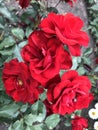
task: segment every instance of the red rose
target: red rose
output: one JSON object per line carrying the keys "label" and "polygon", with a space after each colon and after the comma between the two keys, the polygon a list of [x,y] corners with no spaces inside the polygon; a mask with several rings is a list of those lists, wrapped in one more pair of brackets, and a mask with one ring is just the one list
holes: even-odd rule
{"label": "red rose", "polygon": [[38,98],[41,91],[40,90],[38,87],[39,83],[31,77],[28,67],[25,63],[21,62],[17,62],[19,61],[16,59],[12,59],[9,63],[5,63],[4,65],[3,74],[3,80],[5,89],[7,94],[12,97],[15,101],[20,102],[26,103],[26,102],[30,103],[34,103]]}
{"label": "red rose", "polygon": [[98,58],[96,58],[95,61],[96,64],[98,64]]}
{"label": "red rose", "polygon": [[19,1],[19,5],[23,8],[25,8],[29,6],[30,2],[30,0],[16,0]]}
{"label": "red rose", "polygon": [[[45,87],[47,90],[48,88],[48,86],[53,85],[53,88],[55,83],[55,85],[61,81],[60,76],[61,75],[56,75],[56,76],[48,81]],[[43,103],[45,104],[46,108],[47,116],[51,115],[52,114],[53,114],[52,108],[52,104],[46,99]]]}
{"label": "red rose", "polygon": [[69,69],[72,65],[72,61],[70,56],[68,52],[64,50],[63,46],[59,40],[54,37],[54,38],[49,39],[45,38],[45,37],[42,31],[35,31],[30,35],[28,39],[28,43],[22,50],[22,56],[25,61],[30,64],[30,69],[32,76],[44,86],[47,81],[52,78],[59,73],[60,69]]}
{"label": "red rose", "polygon": [[64,1],[68,2],[71,7],[73,6],[74,2],[78,1],[76,0],[66,0]]}
{"label": "red rose", "polygon": [[93,99],[93,95],[89,92],[91,88],[91,84],[89,80],[86,76],[79,76],[77,72],[74,70],[70,70],[72,71],[69,71],[63,74],[61,81],[59,83],[55,82],[57,83],[50,82],[52,83],[48,85],[50,86],[47,86],[48,90],[47,93],[47,97],[48,101],[52,103],[52,109],[54,113],[57,113],[62,115],[69,114],[75,111],[75,110],[79,110],[85,108],[87,108],[90,103]]}
{"label": "red rose", "polygon": [[85,130],[83,129],[88,127],[88,120],[87,119],[82,117],[76,116],[72,121],[72,130]]}
{"label": "red rose", "polygon": [[89,38],[86,32],[85,32],[81,30],[84,24],[82,20],[78,17],[73,15],[74,14],[68,13],[65,15],[59,15],[54,13],[50,13],[46,18],[42,20],[39,27],[45,32],[47,37],[51,37],[55,35],[61,40],[61,42],[67,45],[71,54],[74,56],[80,56],[81,52],[80,51],[80,47],[83,46],[87,46],[89,42]]}

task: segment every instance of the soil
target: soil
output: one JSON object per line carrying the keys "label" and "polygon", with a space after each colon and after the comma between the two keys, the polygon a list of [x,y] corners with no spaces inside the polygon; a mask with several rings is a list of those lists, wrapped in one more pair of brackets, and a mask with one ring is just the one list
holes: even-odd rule
{"label": "soil", "polygon": [[[84,22],[86,28],[88,25],[88,20],[86,8],[87,8],[85,5],[85,4],[84,0],[77,0],[76,5],[75,3],[73,7],[71,7],[67,4],[64,4],[64,2],[62,0],[58,5],[56,4],[60,1],[58,0],[49,0],[48,3],[49,8],[51,6],[55,7],[57,5],[57,10],[58,8],[59,13],[63,14],[67,12],[71,12],[77,16],[81,17]],[[67,129],[63,123],[61,123],[53,130],[71,130],[70,126],[69,129],[68,127]],[[3,123],[3,125],[1,122],[0,126],[0,130],[7,130],[8,129],[6,124]],[[90,46],[92,46],[92,38],[91,41]]]}

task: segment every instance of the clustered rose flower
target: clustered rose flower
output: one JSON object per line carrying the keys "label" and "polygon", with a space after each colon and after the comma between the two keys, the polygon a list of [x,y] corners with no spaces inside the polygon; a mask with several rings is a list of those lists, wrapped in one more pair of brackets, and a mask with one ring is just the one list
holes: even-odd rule
{"label": "clustered rose flower", "polygon": [[64,1],[68,2],[68,3],[72,8],[73,6],[73,4],[78,0],[66,0]]}
{"label": "clustered rose flower", "polygon": [[96,58],[95,61],[96,64],[98,64],[98,58]]}
{"label": "clustered rose flower", "polygon": [[83,130],[88,127],[88,120],[85,118],[79,116],[75,116],[75,117],[72,121],[72,130]]}
{"label": "clustered rose flower", "polygon": [[47,37],[51,37],[55,36],[58,37],[58,38],[62,43],[63,44],[67,46],[69,50],[70,53],[74,56],[80,56],[81,52],[81,46],[88,46],[89,40],[89,38],[86,32],[83,31],[82,28],[84,25],[83,21],[78,17],[73,15],[74,14],[68,13],[64,15],[62,15],[58,14],[58,15],[54,13],[50,13],[45,19],[43,19],[39,27],[44,31]]}
{"label": "clustered rose flower", "polygon": [[29,68],[25,63],[21,62],[20,62],[16,59],[12,59],[9,63],[5,63],[4,65],[3,74],[3,80],[6,91],[6,93],[14,99],[14,100],[19,102],[19,101],[24,103],[28,102],[30,103],[34,103],[34,101],[38,100],[39,96],[39,95],[42,91],[40,87],[39,89],[39,85],[40,85],[37,81],[32,78],[34,77],[31,77],[30,73]]}
{"label": "clustered rose flower", "polygon": [[[30,0],[17,0],[15,1],[19,1],[19,5],[23,8],[25,8],[29,6],[30,2]],[[74,5],[72,4],[78,0],[66,0],[64,1],[68,2],[71,7]]]}
{"label": "clustered rose flower", "polygon": [[22,52],[22,56],[24,60],[28,63],[29,63],[31,74],[34,78],[44,86],[48,80],[52,78],[59,73],[60,69],[67,69],[71,68],[72,64],[72,60],[70,55],[69,54],[66,50],[64,50],[63,46],[60,40],[55,37],[49,39],[45,37],[44,33],[41,31],[39,30],[32,32],[28,39],[28,43],[27,45],[23,47]]}
{"label": "clustered rose flower", "polygon": [[[72,55],[75,56],[79,56],[81,53],[80,48],[83,46],[87,46],[89,41],[89,39],[87,33],[82,30],[83,25],[83,21],[78,17],[77,17],[70,13],[68,13],[64,15],[59,15],[54,13],[50,13],[47,17],[42,20],[39,26],[39,28],[32,32],[28,38],[28,43],[23,47],[21,51],[21,55],[24,61],[20,62],[16,59],[13,59],[9,62],[4,64],[3,75],[3,80],[5,89],[7,94],[12,97],[15,101],[20,102],[18,101],[26,103],[27,102],[32,104],[37,100],[38,100],[40,94],[42,93],[43,89],[47,89],[47,99],[43,102],[46,106],[47,111],[47,115],[51,114],[52,113],[57,113],[62,115],[69,114],[75,111],[75,110],[79,110],[83,108],[87,108],[89,104],[93,99],[93,95],[90,93],[91,85],[90,81],[89,80],[86,76],[81,76],[74,70],[69,70],[72,66]],[[61,78],[60,75],[60,70],[64,70],[65,72],[62,76]],[[40,86],[41,84],[42,88]]]}
{"label": "clustered rose flower", "polygon": [[[59,83],[55,82],[52,82],[47,85],[48,90],[47,93],[47,97],[48,101],[52,104],[52,109],[54,113],[57,113],[62,115],[69,114],[70,114],[76,110],[80,110],[81,109],[86,108],[88,107],[90,102],[93,100],[93,96],[90,92],[91,86],[91,84],[89,80],[86,76],[80,76],[75,70],[71,70],[67,72],[65,72],[62,76],[61,81],[57,82]],[[56,81],[57,77],[56,77],[55,81]]]}
{"label": "clustered rose flower", "polygon": [[23,8],[25,8],[29,6],[30,2],[30,0],[17,0],[15,1],[19,1],[19,5]]}

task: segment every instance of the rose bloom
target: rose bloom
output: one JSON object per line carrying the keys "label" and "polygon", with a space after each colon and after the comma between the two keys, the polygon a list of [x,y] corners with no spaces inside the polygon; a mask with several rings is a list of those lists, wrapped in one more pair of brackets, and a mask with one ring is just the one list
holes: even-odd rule
{"label": "rose bloom", "polygon": [[75,117],[72,121],[72,130],[83,130],[88,127],[88,120],[85,118],[77,116],[75,116]]}
{"label": "rose bloom", "polygon": [[15,1],[19,1],[19,5],[23,8],[25,8],[29,6],[30,2],[30,0],[17,0]]}
{"label": "rose bloom", "polygon": [[38,89],[39,83],[31,77],[30,72],[28,67],[25,63],[21,62],[20,62],[16,59],[12,59],[9,63],[5,63],[4,65],[3,74],[3,80],[5,89],[7,94],[12,97],[15,101],[19,102],[28,103],[26,102],[30,103],[34,103],[34,101],[38,100],[39,96],[39,94],[40,94],[42,90],[39,87]]}
{"label": "rose bloom", "polygon": [[71,57],[67,51],[65,51],[60,41],[54,37],[55,38],[48,39],[45,37],[42,31],[35,31],[29,36],[28,40],[28,44],[25,46],[23,48],[21,53],[23,58],[25,62],[29,63],[30,67],[30,69],[32,76],[33,77],[44,86],[48,80],[52,78],[59,73],[60,69],[69,69],[72,65],[72,61]]}
{"label": "rose bloom", "polygon": [[64,0],[69,3],[68,4],[72,7],[73,5],[77,0]]}
{"label": "rose bloom", "polygon": [[98,58],[96,58],[95,61],[96,64],[98,64]]}
{"label": "rose bloom", "polygon": [[45,34],[47,37],[51,37],[55,35],[56,36],[60,39],[61,42],[68,46],[69,50],[70,53],[74,56],[80,56],[81,52],[80,47],[83,46],[88,46],[89,40],[88,34],[82,30],[83,25],[84,27],[84,23],[79,17],[72,15],[74,14],[68,13],[64,15],[61,15],[53,13],[50,13],[47,17],[42,20],[39,26],[45,33]]}
{"label": "rose bloom", "polygon": [[[51,79],[47,83],[45,87],[47,89],[48,89],[47,86],[49,86],[53,84],[54,87],[54,84],[56,84],[59,83],[62,80],[60,79],[60,75],[56,75],[54,78]],[[51,114],[53,114],[53,111],[52,111],[52,104],[46,99],[43,102],[46,107],[47,116],[51,115]],[[51,83],[53,83],[51,84]]]}
{"label": "rose bloom", "polygon": [[[69,71],[65,72],[62,76],[61,81],[58,82],[60,83],[54,82],[49,83],[49,85],[47,85],[48,90],[47,93],[47,97],[48,101],[52,104],[52,107],[53,113],[62,114],[60,115],[70,114],[76,110],[80,110],[84,108],[88,108],[88,107],[90,103],[93,99],[93,95],[89,92],[91,88],[91,84],[89,80],[86,76],[79,76],[77,72],[74,70]],[[55,82],[57,79],[56,77]]]}

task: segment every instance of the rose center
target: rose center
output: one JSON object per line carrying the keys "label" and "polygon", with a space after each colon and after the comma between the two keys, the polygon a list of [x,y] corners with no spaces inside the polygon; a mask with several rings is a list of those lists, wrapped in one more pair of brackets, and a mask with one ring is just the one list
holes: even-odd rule
{"label": "rose center", "polygon": [[21,79],[18,79],[17,83],[19,86],[23,86],[23,83]]}

